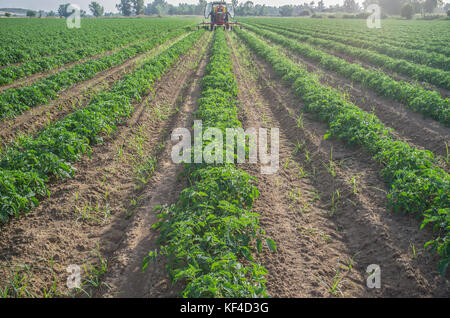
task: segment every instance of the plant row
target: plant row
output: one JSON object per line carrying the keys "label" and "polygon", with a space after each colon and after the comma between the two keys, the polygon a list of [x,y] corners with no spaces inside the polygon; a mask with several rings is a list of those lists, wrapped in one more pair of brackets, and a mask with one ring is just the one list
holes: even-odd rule
{"label": "plant row", "polygon": [[415,80],[426,82],[446,89],[450,89],[450,72],[426,66],[414,64],[405,60],[397,59],[381,54],[376,53],[370,50],[356,48],[334,41],[331,39],[321,39],[314,36],[304,35],[264,25],[263,27],[271,31],[288,37],[297,39],[301,41],[307,42],[315,46],[335,51],[371,64],[389,71],[394,72],[408,76]]}
{"label": "plant row", "polygon": [[36,82],[29,86],[14,88],[6,90],[0,94],[0,120],[9,117],[13,117],[24,112],[37,105],[45,104],[51,100],[57,98],[58,93],[69,88],[75,84],[85,81],[94,77],[95,75],[112,67],[123,63],[127,60],[147,51],[169,40],[186,32],[186,29],[179,29],[157,37],[153,38],[147,41],[130,46],[107,56],[80,64]]}
{"label": "plant row", "polygon": [[435,91],[429,91],[417,84],[413,84],[403,81],[396,81],[389,76],[382,72],[364,68],[361,64],[354,63],[350,63],[342,59],[309,46],[287,38],[279,34],[251,26],[247,25],[247,28],[260,35],[294,52],[319,63],[319,66],[327,70],[335,72],[344,77],[360,83],[364,86],[372,89],[380,96],[387,97],[403,104],[414,111],[422,113],[425,117],[428,116],[442,123],[446,126],[450,126],[450,101],[448,98],[444,99]]}
{"label": "plant row", "polygon": [[[160,207],[160,222],[153,227],[160,227],[161,254],[166,255],[169,261],[167,268],[171,278],[175,282],[180,281],[186,283],[182,297],[257,297],[266,296],[264,275],[268,272],[253,259],[252,250],[261,251],[264,233],[258,224],[258,214],[250,212],[259,190],[252,184],[256,181],[245,172],[236,168],[233,164],[191,164],[185,163],[185,170],[190,186],[182,191],[177,203],[169,207]],[[198,119],[202,120],[203,129],[214,127],[220,129],[225,136],[225,128],[233,128],[242,126],[237,118],[236,100],[237,96],[237,86],[232,70],[231,55],[222,29],[217,29],[211,50],[211,55],[205,76],[202,81],[202,95],[199,101],[199,106],[195,114]],[[144,262],[144,269],[148,266],[151,259],[156,257],[156,252],[151,252]],[[199,146],[203,149],[212,143],[212,140],[205,140]],[[275,250],[273,240],[267,239],[268,246]],[[223,147],[224,152],[230,150]]]}
{"label": "plant row", "polygon": [[69,29],[66,25],[66,20],[50,19],[4,19],[0,20],[0,38],[3,40],[0,44],[0,65],[9,65],[15,63],[20,63],[29,61],[34,59],[97,45],[100,43],[129,43],[129,40],[143,38],[149,31],[153,32],[170,25],[174,28],[191,25],[196,21],[192,19],[164,19],[143,19],[139,20],[133,19],[84,19],[82,20],[80,29]]}
{"label": "plant row", "polygon": [[289,27],[300,31],[314,32],[314,35],[323,34],[333,36],[344,34],[346,38],[350,38],[356,41],[367,41],[380,44],[380,49],[385,43],[387,50],[399,48],[402,49],[409,49],[412,51],[418,51],[420,56],[422,52],[438,53],[438,56],[450,57],[450,49],[447,45],[448,41],[445,37],[445,30],[447,27],[448,22],[442,22],[440,29],[435,21],[431,24],[426,22],[416,21],[409,21],[402,26],[400,21],[384,21],[382,29],[378,30],[374,29],[368,29],[365,25],[361,25],[361,22],[345,20],[336,20],[332,21],[327,25],[326,21],[320,21],[319,25],[316,21],[303,19],[297,21],[293,20],[269,19],[247,19],[248,22],[264,23],[272,26]]}
{"label": "plant row", "polygon": [[148,39],[160,34],[166,32],[168,28],[158,28],[146,33],[144,38],[142,35],[125,38],[118,38],[117,41],[104,41],[100,43],[92,43],[82,48],[73,50],[65,51],[54,55],[42,57],[35,60],[29,60],[22,64],[10,66],[0,69],[0,86],[13,83],[16,80],[22,78],[41,72],[49,70],[89,57],[126,45],[134,41],[140,41],[144,39]]}
{"label": "plant row", "polygon": [[423,218],[422,227],[430,223],[436,234],[436,238],[425,245],[438,252],[441,257],[439,269],[444,274],[450,260],[450,176],[442,169],[437,166],[432,153],[425,150],[420,150],[410,146],[406,143],[395,139],[390,132],[375,115],[364,111],[345,99],[339,91],[329,87],[322,86],[319,81],[304,68],[285,57],[280,55],[278,50],[270,46],[246,32],[235,30],[240,37],[259,55],[269,62],[280,76],[289,83],[295,92],[303,101],[303,110],[314,114],[319,120],[327,122],[329,126],[328,136],[332,136],[345,141],[350,144],[360,145],[383,165],[381,175],[389,188],[388,201],[388,207],[395,211],[412,214]]}
{"label": "plant row", "polygon": [[[320,32],[306,30],[298,26],[294,28],[291,26],[287,27],[283,26],[276,26],[285,30],[309,35],[315,38],[319,38],[343,43],[355,47],[369,49],[384,55],[399,59],[404,59],[416,63],[444,70],[445,71],[450,71],[450,58],[442,54],[426,52],[422,50],[401,48],[377,41],[358,38],[358,40],[350,36],[346,36],[331,34],[324,34]],[[269,23],[268,26],[275,26]]]}
{"label": "plant row", "polygon": [[10,216],[18,217],[21,212],[28,212],[37,205],[40,197],[50,194],[45,185],[53,178],[71,178],[74,174],[76,169],[71,165],[85,154],[90,154],[92,146],[102,142],[102,135],[111,133],[123,119],[129,116],[133,111],[133,100],[139,101],[153,85],[154,81],[170,68],[172,64],[194,44],[203,32],[194,32],[176,43],[153,59],[148,60],[135,72],[127,75],[115,83],[111,90],[100,93],[93,98],[88,106],[68,115],[60,121],[48,126],[38,133],[36,137],[26,136],[19,138],[15,144],[5,149],[0,159],[0,220],[6,222]]}

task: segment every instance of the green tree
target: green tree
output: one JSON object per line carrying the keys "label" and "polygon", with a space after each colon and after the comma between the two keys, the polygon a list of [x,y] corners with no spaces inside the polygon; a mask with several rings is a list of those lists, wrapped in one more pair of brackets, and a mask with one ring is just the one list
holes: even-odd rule
{"label": "green tree", "polygon": [[144,14],[145,7],[144,4],[144,0],[131,0],[133,8],[134,11],[136,15],[140,15]]}
{"label": "green tree", "polygon": [[92,13],[95,17],[98,17],[103,16],[104,12],[104,7],[99,4],[100,3],[95,2],[91,2],[89,5],[89,8]]}
{"label": "green tree", "polygon": [[46,15],[49,17],[55,17],[56,15],[57,14],[53,11],[51,11]]}
{"label": "green tree", "polygon": [[123,16],[131,16],[132,12],[132,5],[131,0],[120,0],[120,3],[116,5],[116,8],[120,11]]}
{"label": "green tree", "polygon": [[11,13],[7,12],[5,14],[6,17],[11,17]]}
{"label": "green tree", "polygon": [[30,10],[29,9],[26,13],[26,16],[32,18],[30,17],[35,17],[36,15],[36,11]]}
{"label": "green tree", "polygon": [[318,3],[317,7],[317,11],[321,12],[325,9],[325,5],[323,0],[320,0]]}
{"label": "green tree", "polygon": [[205,0],[199,0],[199,2],[197,6],[196,5],[195,14],[198,15],[203,15],[205,8],[207,4],[207,1]]}
{"label": "green tree", "polygon": [[243,12],[245,16],[246,15],[249,16],[249,15],[253,15],[254,3],[251,1],[246,1],[244,4]]}
{"label": "green tree", "polygon": [[400,13],[401,9],[404,2],[404,0],[379,0],[379,4],[384,12],[388,14],[395,15],[401,14]]}
{"label": "green tree", "polygon": [[[154,15],[152,14],[160,15],[164,15],[169,13],[170,5],[164,0],[154,0],[153,3],[148,4],[146,9],[145,10],[145,14],[148,15]],[[174,14],[192,14],[193,12],[190,13],[186,12],[182,12],[186,5],[180,4],[178,8],[172,9],[170,11]],[[187,5],[187,6],[191,7],[191,5]]]}
{"label": "green tree", "polygon": [[424,4],[424,12],[427,13],[433,13],[434,10],[439,6],[443,4],[442,0],[426,0]]}
{"label": "green tree", "polygon": [[282,16],[292,16],[294,11],[294,7],[291,5],[284,5],[279,8],[280,14]]}
{"label": "green tree", "polygon": [[412,4],[408,3],[401,8],[401,16],[407,19],[412,19],[412,17],[414,13],[414,8]]}
{"label": "green tree", "polygon": [[351,13],[358,12],[360,9],[360,7],[358,3],[357,4],[355,0],[344,0],[344,2],[343,9],[347,12]]}
{"label": "green tree", "polygon": [[70,13],[67,12],[67,8],[68,8],[70,4],[61,4],[58,9],[58,14],[62,19],[62,17],[66,18],[70,16]]}

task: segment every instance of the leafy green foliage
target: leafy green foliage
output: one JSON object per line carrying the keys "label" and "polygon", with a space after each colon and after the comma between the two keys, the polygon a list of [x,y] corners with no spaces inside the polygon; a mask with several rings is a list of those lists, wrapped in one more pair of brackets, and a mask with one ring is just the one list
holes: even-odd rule
{"label": "leafy green foliage", "polygon": [[254,23],[280,27],[304,34],[308,34],[317,38],[321,38],[331,40],[335,40],[356,47],[367,48],[377,52],[395,58],[404,59],[418,64],[430,66],[448,71],[450,71],[449,58],[450,54],[450,50],[446,33],[448,26],[446,22],[441,23],[439,22],[431,24],[416,20],[412,21],[388,20],[383,20],[383,27],[380,29],[370,29],[366,27],[366,19],[362,20],[345,20],[337,19],[328,21],[324,20],[317,21],[306,19],[291,19],[287,20],[266,18],[250,18],[248,19],[244,18],[242,22]]}
{"label": "leafy green foliage", "polygon": [[429,91],[418,85],[413,85],[403,81],[397,81],[382,72],[364,68],[362,65],[350,63],[342,59],[323,52],[312,47],[290,39],[275,33],[251,26],[246,26],[252,31],[288,48],[290,50],[318,62],[320,66],[328,70],[332,71],[372,89],[379,95],[391,98],[402,103],[416,112],[420,112],[426,116],[430,116],[448,126],[450,126],[450,98],[443,99],[436,91]]}
{"label": "leafy green foliage", "polygon": [[[258,190],[253,184],[255,180],[242,170],[238,170],[231,164],[214,165],[198,164],[186,164],[186,170],[191,186],[183,190],[177,203],[169,207],[159,209],[159,216],[161,220],[156,226],[161,228],[161,253],[169,258],[168,271],[174,282],[181,281],[187,283],[182,295],[186,297],[257,297],[266,296],[264,276],[268,271],[257,263],[252,255],[256,245],[256,251],[261,252],[262,242],[265,238],[269,248],[276,252],[276,246],[273,240],[264,237],[265,233],[258,224],[258,214],[251,212],[252,206],[258,195]],[[237,118],[236,107],[237,85],[232,71],[231,56],[222,29],[217,29],[211,51],[211,57],[207,69],[207,73],[202,82],[203,90],[196,116],[203,121],[204,127],[217,127],[225,132],[226,128],[240,127],[240,123]],[[143,269],[147,268],[151,259],[156,259],[153,251],[144,261]]]}
{"label": "leafy green foliage", "polygon": [[441,271],[445,270],[450,260],[449,234],[450,226],[450,176],[442,169],[438,167],[431,152],[414,148],[403,142],[395,140],[390,132],[375,115],[365,112],[342,97],[341,93],[331,88],[322,86],[319,81],[306,70],[287,58],[280,56],[277,51],[248,33],[240,30],[234,31],[258,54],[268,61],[279,75],[290,84],[295,92],[303,101],[304,106],[303,110],[314,114],[321,120],[329,124],[329,135],[363,147],[377,159],[383,166],[381,173],[390,190],[388,197],[388,204],[394,211],[407,212],[423,218],[422,227],[428,224],[432,225],[437,235],[435,240],[428,242],[426,246],[438,252],[442,260],[440,266]]}
{"label": "leafy green foliage", "polygon": [[153,59],[147,61],[135,72],[127,75],[113,85],[110,91],[100,93],[94,97],[89,105],[70,114],[60,121],[48,126],[35,137],[27,136],[20,139],[13,145],[4,150],[0,159],[0,175],[5,177],[0,178],[0,219],[6,222],[9,216],[18,216],[20,212],[27,212],[37,205],[39,197],[48,193],[45,185],[51,176],[61,178],[69,178],[73,176],[75,171],[71,164],[81,158],[85,154],[90,154],[91,146],[102,142],[101,135],[111,133],[122,120],[130,115],[133,111],[132,100],[139,100],[147,93],[154,83],[180,56],[188,50],[204,31],[203,30],[191,34],[176,43]]}
{"label": "leafy green foliage", "polygon": [[[60,67],[66,64],[78,61],[82,59],[96,55],[106,51],[116,49],[136,41],[148,40],[154,37],[174,28],[172,24],[165,24],[161,25],[155,25],[154,27],[137,34],[130,34],[125,37],[118,35],[110,39],[111,30],[105,31],[100,39],[95,35],[88,38],[82,43],[83,47],[71,49],[52,55],[40,57],[28,60],[21,64],[17,65],[13,65],[0,69],[0,85],[12,84],[15,80],[29,76],[36,73]],[[62,37],[59,41],[66,41]]]}
{"label": "leafy green foliage", "polygon": [[187,18],[178,20],[167,18],[160,19],[142,19],[138,20],[120,19],[106,19],[102,20],[88,19],[83,20],[81,28],[76,30],[67,28],[65,19],[0,19],[0,36],[1,40],[0,61],[0,67],[17,63],[21,63],[69,52],[75,50],[83,50],[89,47],[107,44],[125,44],[135,40],[145,39],[152,33],[156,34],[169,28],[173,29],[194,24],[197,20]]}
{"label": "leafy green foliage", "polygon": [[112,54],[96,60],[88,61],[82,64],[76,65],[71,68],[50,76],[31,85],[19,88],[15,88],[6,90],[0,94],[0,120],[9,117],[13,117],[37,105],[46,103],[50,100],[54,99],[60,91],[67,89],[76,84],[94,77],[95,75],[116,65],[120,65],[128,59],[149,50],[158,45],[187,31],[183,28],[172,31],[161,36],[156,37],[144,42],[130,46]]}
{"label": "leafy green foliage", "polygon": [[[415,80],[427,82],[443,88],[450,89],[450,72],[447,70],[443,70],[425,65],[418,65],[406,60],[402,59],[393,58],[380,53],[373,52],[372,50],[357,47],[357,48],[347,45],[348,42],[353,43],[345,37],[322,36],[318,37],[314,34],[303,31],[301,32],[307,34],[299,34],[297,30],[290,28],[276,28],[271,26],[263,25],[264,28],[276,33],[305,42],[309,43],[315,46],[331,50],[360,60],[395,73],[403,74],[410,77]],[[450,65],[450,59],[447,59],[445,66]]]}

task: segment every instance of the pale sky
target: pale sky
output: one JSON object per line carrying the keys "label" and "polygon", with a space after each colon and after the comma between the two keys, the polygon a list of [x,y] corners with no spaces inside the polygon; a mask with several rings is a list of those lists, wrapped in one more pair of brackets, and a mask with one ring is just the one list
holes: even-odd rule
{"label": "pale sky", "polygon": [[[93,0],[16,0],[0,0],[0,8],[19,8],[37,10],[41,9],[47,11],[51,10],[56,11],[60,4],[69,3],[78,4],[81,8],[89,13],[88,6]],[[311,3],[311,0],[251,0],[256,4],[263,4],[275,6],[290,4],[301,4],[305,2]],[[117,12],[115,5],[121,1],[119,0],[95,0],[105,7],[105,12]],[[198,0],[166,0],[169,4],[187,3],[191,4],[198,3]],[[343,4],[344,0],[323,0],[326,6],[338,4]],[[145,4],[152,2],[154,0],[144,0]],[[239,0],[240,3],[247,0]],[[362,0],[357,0],[357,2],[362,2]],[[231,2],[231,0],[227,0],[227,2]],[[315,0],[316,4],[319,0]],[[443,2],[449,2],[448,0]],[[211,1],[213,0],[206,0]]]}
{"label": "pale sky", "polygon": [[[90,13],[88,6],[90,2],[95,1],[99,2],[103,6],[105,7],[105,12],[117,12],[115,5],[121,1],[119,0],[37,0],[0,0],[0,8],[18,8],[51,11],[49,10],[57,11],[57,9],[60,4],[69,3],[77,4],[84,10]],[[300,4],[306,2],[311,2],[311,0],[251,0],[256,4],[263,4],[277,6],[288,4]],[[165,0],[171,4],[186,3],[193,4],[198,3],[198,0]],[[345,0],[323,0],[327,6],[331,4],[335,5],[339,3],[342,4]],[[144,0],[145,4],[152,2],[154,0]],[[242,0],[239,0],[240,3],[246,1]],[[231,2],[231,0],[227,0],[227,2]],[[206,0],[211,1],[213,0]]]}

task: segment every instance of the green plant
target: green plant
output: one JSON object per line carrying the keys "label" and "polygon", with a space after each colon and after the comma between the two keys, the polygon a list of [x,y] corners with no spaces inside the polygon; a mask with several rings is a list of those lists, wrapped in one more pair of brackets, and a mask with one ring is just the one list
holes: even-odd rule
{"label": "green plant", "polygon": [[[231,164],[185,164],[185,172],[191,185],[182,191],[177,203],[168,207],[158,207],[157,211],[160,221],[153,226],[160,229],[160,251],[151,251],[144,260],[142,268],[147,269],[150,261],[155,260],[158,254],[167,255],[169,262],[167,267],[170,276],[174,282],[185,281],[186,285],[182,293],[182,297],[257,297],[266,296],[264,276],[268,271],[257,263],[252,253],[262,251],[262,242],[266,241],[268,248],[276,252],[276,246],[272,239],[267,238],[258,223],[258,214],[251,211],[254,202],[258,195],[258,190],[253,184],[256,180]],[[195,115],[203,121],[203,127],[219,127],[223,130],[230,127],[240,127],[236,108],[237,86],[232,71],[231,54],[227,46],[224,31],[217,29],[211,51],[211,55],[206,74],[202,81],[202,95]],[[203,148],[210,141],[204,141]]]}
{"label": "green plant", "polygon": [[[289,83],[297,96],[302,98],[304,111],[315,113],[317,118],[329,124],[329,135],[348,142],[348,143],[361,146],[383,165],[381,175],[390,189],[387,195],[388,207],[396,211],[408,212],[423,218],[421,229],[430,223],[436,234],[436,239],[429,241],[424,247],[437,252],[441,258],[439,265],[440,272],[444,274],[450,261],[450,205],[450,176],[438,166],[434,157],[431,152],[414,148],[392,136],[389,128],[385,127],[377,117],[362,110],[350,102],[342,98],[341,93],[333,89],[322,85],[302,67],[285,57],[279,55],[277,50],[246,32],[239,30],[234,31],[259,55],[268,61],[285,82]],[[332,199],[332,213],[339,202],[339,193],[334,193]]]}
{"label": "green plant", "polygon": [[[380,96],[391,98],[403,104],[414,111],[418,112],[437,120],[447,126],[450,126],[450,99],[441,97],[439,93],[435,91],[430,91],[416,84],[411,84],[404,81],[397,81],[389,76],[377,70],[368,69],[359,64],[354,64],[330,54],[321,51],[303,43],[289,39],[285,36],[300,38],[296,33],[281,30],[269,31],[262,28],[246,25],[251,31],[285,47],[289,50],[318,62],[321,67],[339,74],[372,89]],[[404,61],[396,63],[392,61],[386,61],[385,57],[383,62],[378,62],[384,65],[392,65],[392,70],[397,71],[404,68],[408,70],[408,75],[415,74],[427,74],[428,79],[434,84],[450,89],[450,73],[435,69],[427,70],[425,66],[418,67],[411,65]],[[318,40],[310,36],[306,36],[307,41],[320,42],[321,47],[330,45],[328,40]],[[345,47],[340,51],[348,55],[353,55]],[[367,60],[368,56],[361,53],[362,59]],[[450,65],[450,59],[447,59],[446,65]],[[303,42],[305,40],[305,36],[300,36]]]}
{"label": "green plant", "polygon": [[[39,197],[51,195],[47,189],[46,184],[51,176],[63,179],[71,178],[75,173],[72,163],[77,161],[85,154],[90,155],[92,146],[102,142],[101,135],[111,133],[122,120],[133,112],[132,100],[140,100],[148,91],[159,77],[178,59],[180,55],[185,53],[205,31],[201,30],[190,34],[174,44],[157,56],[148,60],[134,73],[126,75],[112,87],[110,91],[101,93],[91,100],[89,105],[70,114],[61,120],[47,127],[34,136],[27,136],[20,138],[13,146],[5,148],[0,159],[0,221],[6,222],[10,216],[18,217],[21,212],[28,212],[39,204]],[[86,206],[81,210],[81,218],[89,218],[93,208]]]}

